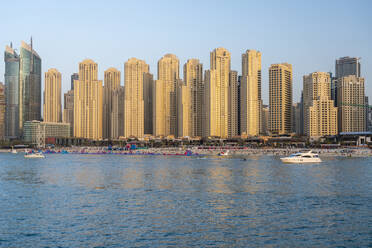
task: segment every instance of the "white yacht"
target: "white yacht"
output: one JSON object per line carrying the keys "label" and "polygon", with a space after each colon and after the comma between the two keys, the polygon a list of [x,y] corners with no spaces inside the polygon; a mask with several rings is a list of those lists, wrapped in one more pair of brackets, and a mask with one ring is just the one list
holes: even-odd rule
{"label": "white yacht", "polygon": [[319,163],[323,161],[320,159],[318,154],[311,152],[313,151],[309,151],[307,152],[301,152],[293,154],[288,157],[286,157],[280,158],[283,163]]}
{"label": "white yacht", "polygon": [[17,154],[17,150],[12,148],[11,151],[12,154]]}
{"label": "white yacht", "polygon": [[219,153],[218,152],[218,156],[229,156],[230,155],[230,151],[228,150],[224,151],[226,152],[222,151]]}
{"label": "white yacht", "polygon": [[45,158],[45,156],[40,152],[36,153],[29,153],[24,155],[25,158]]}

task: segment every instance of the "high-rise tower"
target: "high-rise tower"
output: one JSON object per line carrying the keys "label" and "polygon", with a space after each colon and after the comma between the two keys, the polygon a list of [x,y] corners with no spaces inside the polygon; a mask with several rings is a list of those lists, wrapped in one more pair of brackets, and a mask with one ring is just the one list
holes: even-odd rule
{"label": "high-rise tower", "polygon": [[74,80],[74,136],[77,137],[98,140],[102,139],[102,124],[103,92],[102,81],[97,79],[98,71],[98,65],[92,60],[87,59],[79,64],[79,80]]}
{"label": "high-rise tower", "polygon": [[31,40],[31,44],[29,45],[22,41],[20,50],[19,79],[19,127],[22,134],[23,126],[24,122],[28,121],[37,120],[41,120],[41,59],[40,57],[33,48],[32,37]]}
{"label": "high-rise tower", "polygon": [[177,80],[179,79],[179,60],[175,55],[171,54],[165,54],[158,62],[158,80],[156,80],[154,89],[153,94],[153,109],[154,107],[153,116],[153,129],[154,135],[159,136],[177,135],[177,112],[176,89]]}
{"label": "high-rise tower", "polygon": [[303,100],[304,104],[303,108],[304,114],[304,130],[306,135],[312,138],[318,139],[319,138],[326,135],[337,135],[337,109],[334,105],[334,101],[331,98],[331,78],[329,73],[321,72],[315,72],[310,74],[303,77]]}
{"label": "high-rise tower", "polygon": [[12,45],[6,46],[4,55],[5,67],[5,76],[4,74],[5,82],[6,105],[5,122],[5,137],[12,139],[20,137],[19,124],[19,65],[20,59],[18,55],[12,47]]}
{"label": "high-rise tower", "polygon": [[285,63],[280,64],[272,64],[269,69],[269,100],[270,132],[274,134],[290,134],[292,130],[292,69],[292,65]]}
{"label": "high-rise tower", "polygon": [[261,91],[261,52],[254,50],[247,50],[242,56],[242,70],[241,91],[241,103],[240,101],[241,113],[240,115],[241,119],[241,133],[250,136],[258,136],[262,130],[261,123],[262,118],[261,117],[262,106]]}
{"label": "high-rise tower", "polygon": [[135,58],[131,58],[125,63],[124,68],[125,73],[124,96],[124,137],[130,137],[132,136],[142,138],[144,135],[144,81],[145,73],[149,73],[149,65],[145,63],[145,61]]}
{"label": "high-rise tower", "polygon": [[230,61],[231,61],[230,54],[225,48],[217,48],[210,53],[210,70],[207,70],[205,74],[205,90],[204,101],[205,111],[204,134],[205,137],[211,136],[215,136],[223,138],[227,138],[229,135],[229,108],[230,100],[229,93]]}
{"label": "high-rise tower", "polygon": [[[202,112],[203,96],[204,87],[203,78],[203,66],[198,59],[189,59],[184,65],[184,74],[183,72],[184,79],[183,81],[187,90],[190,91],[188,98],[185,98],[185,101],[189,101],[188,108],[190,109],[189,114],[190,114],[189,118],[190,122],[189,123],[189,133],[186,135],[192,137],[198,136],[200,137],[203,135],[202,130],[203,110]],[[187,94],[182,95],[185,97]]]}
{"label": "high-rise tower", "polygon": [[112,125],[111,122],[112,116],[111,118],[112,110],[112,96],[114,91],[120,86],[121,78],[121,73],[115,68],[108,68],[104,73],[104,82],[103,93],[104,91],[103,100],[103,138],[107,139],[112,137],[111,130]]}
{"label": "high-rise tower", "polygon": [[43,116],[44,122],[62,122],[61,101],[61,74],[58,70],[54,69],[49,69],[45,74],[44,100],[44,104],[43,108],[44,114]]}

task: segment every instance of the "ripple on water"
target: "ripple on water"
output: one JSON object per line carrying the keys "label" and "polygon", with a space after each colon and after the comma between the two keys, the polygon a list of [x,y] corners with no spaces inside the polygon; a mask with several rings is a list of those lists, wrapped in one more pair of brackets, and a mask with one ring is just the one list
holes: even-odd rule
{"label": "ripple on water", "polygon": [[0,210],[0,247],[189,247],[346,247],[367,247],[371,244],[372,174],[372,158],[351,160],[336,158],[315,166],[282,165],[274,156],[262,156],[244,161],[240,159],[209,159],[138,156],[109,156],[50,155],[37,163],[27,161],[21,156],[14,157],[9,154],[0,154]]}

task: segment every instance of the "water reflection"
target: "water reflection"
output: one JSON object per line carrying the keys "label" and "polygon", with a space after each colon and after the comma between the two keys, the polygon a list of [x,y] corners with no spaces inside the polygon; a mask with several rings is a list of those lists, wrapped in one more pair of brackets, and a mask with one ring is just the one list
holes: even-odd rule
{"label": "water reflection", "polygon": [[0,155],[0,208],[3,212],[0,216],[0,247],[91,247],[95,246],[110,247],[247,247],[288,247],[330,247],[334,246],[369,247],[372,200],[372,174],[371,159],[341,160],[327,160],[319,165],[284,165],[274,157],[266,156],[243,159],[228,159],[210,158],[206,159],[166,157],[51,155],[37,162],[7,155]]}

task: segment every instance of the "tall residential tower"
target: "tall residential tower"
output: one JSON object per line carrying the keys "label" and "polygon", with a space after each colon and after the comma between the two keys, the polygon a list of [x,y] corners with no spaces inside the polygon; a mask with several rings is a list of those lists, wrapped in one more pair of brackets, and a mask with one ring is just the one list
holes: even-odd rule
{"label": "tall residential tower", "polygon": [[44,114],[43,116],[44,122],[62,122],[61,95],[61,74],[58,70],[54,69],[49,69],[45,74],[44,101],[43,110]]}
{"label": "tall residential tower", "polygon": [[287,63],[280,64],[272,64],[269,69],[269,103],[270,132],[273,134],[290,134],[292,130],[292,65]]}
{"label": "tall residential tower", "polygon": [[74,137],[85,138],[94,140],[98,140],[102,139],[102,124],[103,92],[102,81],[97,79],[98,73],[98,66],[94,61],[87,59],[79,64],[79,80],[74,80]]}
{"label": "tall residential tower", "polygon": [[262,102],[261,95],[261,52],[254,50],[247,50],[242,56],[242,67],[241,94],[240,104],[241,108],[241,115],[240,113],[241,121],[241,133],[250,136],[258,136],[262,132],[261,121]]}

